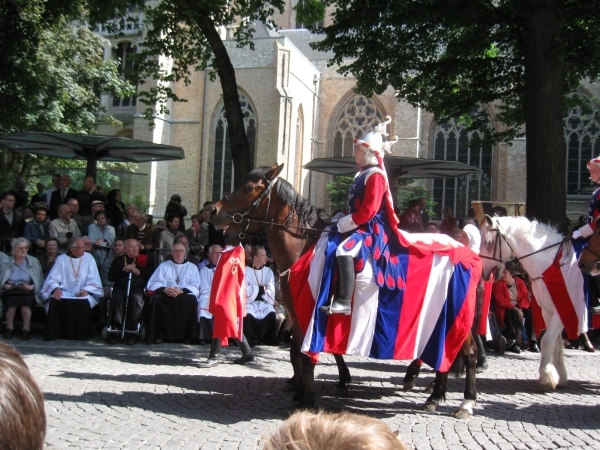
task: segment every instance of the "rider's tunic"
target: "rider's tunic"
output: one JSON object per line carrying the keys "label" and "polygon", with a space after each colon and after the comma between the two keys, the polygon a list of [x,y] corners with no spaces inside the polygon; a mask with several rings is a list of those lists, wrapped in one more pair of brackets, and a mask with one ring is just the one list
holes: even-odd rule
{"label": "rider's tunic", "polygon": [[395,289],[400,273],[400,267],[396,256],[400,248],[396,235],[389,222],[387,209],[384,200],[387,188],[387,183],[380,169],[375,166],[369,166],[358,173],[350,190],[348,205],[352,222],[350,226],[357,226],[352,232],[339,246],[336,252],[336,256],[349,255],[354,257],[355,265],[355,270],[359,275],[372,260],[374,280],[380,288],[386,285],[388,289]]}
{"label": "rider's tunic", "polygon": [[597,225],[597,220],[600,215],[600,186],[597,186],[590,199],[588,206],[588,216],[587,221],[593,232]]}

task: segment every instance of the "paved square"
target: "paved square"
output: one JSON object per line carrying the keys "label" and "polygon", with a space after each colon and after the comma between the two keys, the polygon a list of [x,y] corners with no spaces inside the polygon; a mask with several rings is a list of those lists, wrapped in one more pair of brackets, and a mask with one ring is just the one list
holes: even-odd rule
{"label": "paved square", "polygon": [[[211,369],[198,368],[197,362],[207,357],[209,346],[163,345],[107,346],[98,340],[80,342],[31,340],[27,342],[14,339],[8,342],[22,352],[29,367],[44,392],[48,422],[47,448],[116,449],[262,449],[261,437],[266,436],[288,417],[293,406],[291,393],[285,392],[286,380],[291,374],[287,348],[256,347],[257,360],[246,366],[232,365],[232,360],[240,355],[236,347],[225,349],[226,362]],[[402,392],[402,379],[408,363],[383,362],[361,358],[347,358],[353,378],[349,399],[335,398],[330,395],[338,376],[333,358],[326,355],[316,369],[318,406],[333,411],[345,408],[381,419],[402,435],[404,441],[418,449],[496,449],[600,448],[600,352],[592,354],[577,350],[567,350],[565,357],[570,380],[567,388],[543,395],[536,383],[539,355],[526,352],[498,357],[491,353],[489,370],[477,376],[479,399],[472,418],[460,422],[449,415],[461,402],[464,379],[450,381],[448,399],[434,415],[418,410],[428,396],[422,390],[433,378],[433,373],[425,367],[414,392]]]}

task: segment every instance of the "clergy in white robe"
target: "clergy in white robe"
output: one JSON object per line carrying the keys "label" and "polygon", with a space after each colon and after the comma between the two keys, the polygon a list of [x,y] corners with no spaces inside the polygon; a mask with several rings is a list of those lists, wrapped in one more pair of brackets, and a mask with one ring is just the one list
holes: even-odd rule
{"label": "clergy in white robe", "polygon": [[46,334],[45,339],[50,340],[59,337],[69,339],[87,339],[91,337],[91,308],[97,306],[99,297],[103,295],[103,289],[96,263],[92,255],[85,252],[84,244],[81,238],[71,238],[67,244],[70,254],[58,256],[41,289],[41,296],[46,304],[47,317]]}
{"label": "clergy in white robe", "polygon": [[264,247],[258,246],[253,248],[251,252],[252,262],[252,266],[245,269],[246,292],[246,316],[244,319],[244,333],[251,347],[261,343],[268,345],[277,345],[276,313],[274,309],[275,297],[275,290],[274,275],[270,268],[265,266],[267,259],[267,255]]}
{"label": "clergy in white robe", "polygon": [[161,263],[148,282],[147,290],[153,292],[150,329],[148,335],[150,342],[159,343],[165,340],[172,341],[190,341],[196,338],[198,325],[197,319],[198,299],[200,292],[200,278],[197,266],[192,263],[186,261],[186,250],[184,245],[178,243],[174,245],[171,253],[174,260]]}
{"label": "clergy in white robe", "polygon": [[200,293],[197,314],[199,325],[199,334],[198,338],[202,341],[210,341],[212,338],[212,315],[209,311],[211,289],[215,271],[222,250],[221,246],[215,244],[208,248],[207,261],[206,265],[202,266],[199,273],[200,279]]}

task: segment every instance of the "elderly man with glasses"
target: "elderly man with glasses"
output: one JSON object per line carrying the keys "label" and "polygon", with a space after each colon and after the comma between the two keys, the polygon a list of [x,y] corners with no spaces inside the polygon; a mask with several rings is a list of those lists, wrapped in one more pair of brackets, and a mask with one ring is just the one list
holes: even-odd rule
{"label": "elderly man with glasses", "polygon": [[76,222],[72,217],[72,209],[66,204],[62,204],[57,207],[58,218],[51,221],[49,228],[49,237],[57,239],[63,249],[66,248],[68,240],[72,238],[81,236],[80,230]]}
{"label": "elderly man with glasses", "polygon": [[103,289],[96,263],[92,255],[85,252],[85,245],[81,238],[76,237],[69,240],[67,245],[69,254],[59,256],[49,273],[41,291],[41,296],[45,300],[47,313],[46,340],[52,340],[57,338],[85,340],[91,338],[91,311],[98,303],[99,297],[103,295]]}

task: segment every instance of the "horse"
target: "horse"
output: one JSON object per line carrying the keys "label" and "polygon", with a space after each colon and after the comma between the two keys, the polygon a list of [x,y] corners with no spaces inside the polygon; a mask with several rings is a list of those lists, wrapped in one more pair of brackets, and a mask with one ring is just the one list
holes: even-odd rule
{"label": "horse", "polygon": [[[210,218],[216,226],[223,228],[228,236],[237,236],[241,240],[252,234],[265,233],[275,262],[281,274],[285,274],[300,257],[306,251],[317,241],[325,225],[318,217],[314,208],[294,190],[288,182],[279,177],[284,164],[252,170],[245,184],[216,203]],[[294,373],[292,380],[296,391],[293,400],[300,402],[299,408],[313,408],[315,404],[314,373],[315,365],[307,355],[300,351],[304,337],[299,326],[287,276],[279,276],[284,305],[293,319],[293,337],[290,352],[290,358]],[[457,418],[468,418],[472,413],[472,408],[476,402],[475,370],[477,355],[477,349],[470,332],[460,349],[459,356],[466,373],[466,380],[463,400],[460,406],[452,415]],[[448,372],[437,372],[433,390],[422,409],[435,412],[441,400],[445,400]],[[334,354],[339,373],[339,381],[336,387],[337,393],[347,394],[347,385],[351,380],[350,372],[341,354]],[[412,367],[412,377],[416,376],[417,368]]]}
{"label": "horse", "polygon": [[588,241],[586,245],[582,250],[578,259],[578,267],[586,274],[590,274],[595,276],[600,273],[600,266],[598,263],[600,260],[600,226],[597,226]]}
{"label": "horse", "polygon": [[[534,297],[541,309],[546,329],[540,343],[541,357],[538,382],[543,392],[567,385],[568,377],[563,356],[563,346],[561,335],[563,328],[573,330],[577,327],[577,337],[585,328],[585,302],[583,288],[583,278],[577,266],[577,260],[569,238],[565,238],[553,227],[522,217],[487,217],[480,227],[482,240],[480,252],[480,256],[483,260],[483,278],[488,279],[490,272],[499,264],[518,260],[532,279],[532,289]],[[563,322],[561,315],[570,319]]]}

